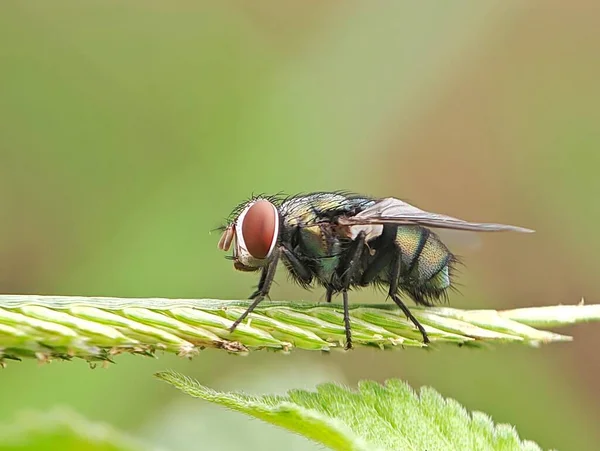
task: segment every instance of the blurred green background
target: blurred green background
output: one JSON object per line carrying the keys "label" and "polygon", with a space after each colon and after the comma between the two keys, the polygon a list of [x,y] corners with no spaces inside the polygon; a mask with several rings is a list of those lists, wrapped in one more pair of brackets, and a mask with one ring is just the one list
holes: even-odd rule
{"label": "blurred green background", "polygon": [[[218,234],[212,232],[236,205],[255,192],[288,192],[341,189],[406,199],[423,208],[473,220],[511,223],[537,229],[535,235],[497,234],[481,236],[478,248],[455,249],[467,262],[460,276],[460,294],[451,295],[452,306],[497,308],[599,301],[597,224],[600,217],[600,86],[600,9],[595,2],[531,2],[507,1],[428,3],[307,2],[75,1],[3,1],[0,8],[0,287],[2,293],[171,297],[246,298],[256,283],[256,275],[237,273],[216,246]],[[486,351],[445,348],[441,352],[356,350],[345,355],[295,352],[288,356],[260,353],[241,358],[207,350],[192,362],[161,354],[157,360],[122,355],[110,368],[92,370],[82,361],[41,366],[31,361],[11,364],[0,372],[0,422],[10,422],[22,409],[46,410],[54,406],[69,406],[91,420],[100,420],[171,450],[204,449],[319,450],[303,438],[188,397],[150,376],[155,371],[173,367],[214,388],[272,393],[333,380],[353,385],[360,379],[404,378],[414,387],[428,384],[471,409],[486,411],[497,421],[516,425],[521,436],[561,450],[598,449],[600,412],[598,326],[585,325],[563,330],[576,341],[532,350],[510,345]],[[323,300],[323,293],[300,291],[279,271],[272,299]],[[353,295],[352,301],[383,301],[370,289]]]}

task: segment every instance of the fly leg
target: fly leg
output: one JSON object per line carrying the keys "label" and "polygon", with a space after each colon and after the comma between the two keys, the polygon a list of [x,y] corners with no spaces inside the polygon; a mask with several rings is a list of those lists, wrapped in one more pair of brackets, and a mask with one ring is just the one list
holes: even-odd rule
{"label": "fly leg", "polygon": [[352,349],[352,341],[350,323],[349,311],[349,307],[348,294],[347,289],[343,289],[342,294],[343,299],[344,317],[344,324],[345,328],[346,342],[345,349],[347,350]]}
{"label": "fly leg", "polygon": [[395,246],[391,245],[377,250],[375,258],[365,269],[360,281],[361,286],[367,286],[375,280],[385,268],[389,267],[395,252],[398,252]]}
{"label": "fly leg", "polygon": [[261,277],[257,291],[250,297],[255,299],[254,300],[244,313],[236,320],[230,328],[230,332],[233,332],[237,327],[256,307],[268,294],[274,278],[279,258],[280,253],[279,249],[273,253],[273,257],[267,267],[263,269],[263,273]]}
{"label": "fly leg", "polygon": [[312,273],[310,269],[303,263],[300,260],[295,253],[284,246],[280,246],[280,250],[284,258],[289,264],[293,270],[293,274],[298,280],[301,284],[305,285],[309,285],[312,281]]}
{"label": "fly leg", "polygon": [[268,266],[264,268],[263,268],[257,289],[250,295],[248,299],[253,299],[260,294],[261,291],[263,286],[264,286],[267,274]]}
{"label": "fly leg", "polygon": [[331,303],[334,290],[333,289],[331,286],[328,286],[326,292],[326,302]]}
{"label": "fly leg", "polygon": [[[348,251],[349,258],[338,267],[338,272],[341,285],[341,290],[343,298],[344,316],[344,321],[346,340],[345,350],[352,349],[352,342],[349,313],[348,290],[352,282],[353,278],[360,266],[361,257],[366,244],[365,237],[365,233],[361,231]],[[328,288],[328,296],[330,290]]]}
{"label": "fly leg", "polygon": [[426,344],[430,342],[427,333],[424,328],[416,318],[412,314],[406,305],[403,303],[398,295],[398,281],[400,277],[401,269],[401,253],[399,249],[396,249],[395,255],[393,257],[390,278],[389,295],[393,300],[420,332],[423,338],[423,342]]}

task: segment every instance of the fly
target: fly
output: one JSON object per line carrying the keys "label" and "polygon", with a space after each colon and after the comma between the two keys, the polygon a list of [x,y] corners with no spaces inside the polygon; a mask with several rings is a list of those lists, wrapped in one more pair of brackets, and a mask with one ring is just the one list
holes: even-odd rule
{"label": "fly", "polygon": [[488,232],[501,231],[534,232],[530,229],[502,224],[470,222],[444,215],[425,211],[393,197],[380,199],[338,192],[319,192],[286,197],[257,196],[243,203],[233,211],[217,246],[227,252],[234,242],[232,257],[235,269],[242,271],[261,271],[258,288],[250,297],[253,301],[246,311],[230,327],[231,332],[244,320],[269,293],[279,262],[283,263],[295,281],[305,288],[320,285],[326,289],[326,299],[329,303],[334,295],[341,294],[343,300],[346,349],[353,348],[348,307],[348,292],[354,289],[370,286],[384,287],[391,298],[420,332],[426,345],[430,340],[424,328],[400,298],[401,293],[407,294],[417,304],[428,306],[447,295],[447,290],[451,287],[452,271],[457,258],[430,228]]}

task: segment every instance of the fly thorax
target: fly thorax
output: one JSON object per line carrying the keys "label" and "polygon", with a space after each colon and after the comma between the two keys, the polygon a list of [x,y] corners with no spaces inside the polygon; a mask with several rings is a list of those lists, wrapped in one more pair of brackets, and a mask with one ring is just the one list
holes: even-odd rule
{"label": "fly thorax", "polygon": [[322,258],[331,255],[331,251],[334,244],[331,239],[327,236],[327,228],[321,225],[313,225],[315,226],[304,227],[299,229],[300,240],[299,241],[303,253],[308,256],[318,258]]}

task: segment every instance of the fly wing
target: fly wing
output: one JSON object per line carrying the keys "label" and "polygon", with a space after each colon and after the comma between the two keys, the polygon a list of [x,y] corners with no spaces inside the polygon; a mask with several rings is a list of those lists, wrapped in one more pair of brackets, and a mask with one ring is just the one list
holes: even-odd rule
{"label": "fly wing", "polygon": [[372,225],[394,224],[403,225],[417,225],[426,226],[434,228],[487,232],[502,231],[513,231],[517,232],[530,233],[535,231],[530,229],[509,225],[489,223],[480,223],[470,222],[444,215],[425,211],[411,205],[396,198],[387,198],[378,202],[353,216],[344,216],[339,218],[338,223],[343,226]]}

